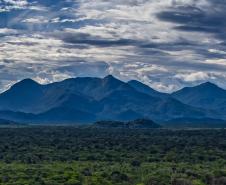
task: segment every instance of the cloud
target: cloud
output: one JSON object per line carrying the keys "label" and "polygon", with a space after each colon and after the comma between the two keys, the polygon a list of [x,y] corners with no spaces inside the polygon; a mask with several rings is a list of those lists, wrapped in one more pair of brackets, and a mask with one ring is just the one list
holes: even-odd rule
{"label": "cloud", "polygon": [[163,0],[159,1],[141,0],[111,0],[107,1],[99,0],[94,1],[86,0],[69,0],[65,1],[39,0],[34,1],[18,0],[0,0],[0,76],[3,81],[0,85],[0,89],[5,89],[8,84],[28,77],[36,79],[40,82],[44,83],[61,80],[69,77],[82,76],[97,76],[102,77],[110,73],[123,80],[137,79],[159,90],[170,92],[188,85],[195,85],[205,81],[211,81],[226,88],[225,82],[226,78],[224,74],[226,69],[225,18],[226,3],[222,0]]}
{"label": "cloud", "polygon": [[38,24],[42,24],[50,22],[49,21],[43,17],[39,16],[41,17],[29,18],[22,21],[24,23]]}
{"label": "cloud", "polygon": [[209,0],[205,0],[203,4],[203,6],[197,6],[197,4],[190,5],[176,6],[172,8],[167,9],[157,13],[157,16],[160,20],[168,22],[177,23],[174,28],[175,29],[186,32],[192,32],[211,33],[217,37],[219,38],[224,37],[225,37],[225,33],[224,29],[226,25],[224,18],[226,16],[225,9],[225,2],[221,1]]}
{"label": "cloud", "polygon": [[30,4],[25,0],[1,0],[0,3],[1,10],[0,12],[5,12],[10,11],[14,9],[23,9],[28,8],[26,7]]}
{"label": "cloud", "polygon": [[0,36],[13,35],[19,34],[19,31],[15,29],[1,28],[0,29]]}
{"label": "cloud", "polygon": [[187,82],[203,81],[209,80],[210,79],[212,75],[211,75],[208,73],[203,72],[199,71],[201,72],[192,72],[188,74],[178,74],[174,76],[177,78],[182,79]]}

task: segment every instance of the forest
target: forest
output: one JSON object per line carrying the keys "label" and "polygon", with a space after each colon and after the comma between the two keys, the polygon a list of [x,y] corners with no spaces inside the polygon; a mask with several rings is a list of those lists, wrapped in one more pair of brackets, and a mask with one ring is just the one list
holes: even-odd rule
{"label": "forest", "polygon": [[20,126],[22,127],[0,128],[0,184],[7,185],[226,185],[226,129],[191,129],[183,130],[163,129],[159,128],[153,129],[111,129],[87,127],[57,126]]}

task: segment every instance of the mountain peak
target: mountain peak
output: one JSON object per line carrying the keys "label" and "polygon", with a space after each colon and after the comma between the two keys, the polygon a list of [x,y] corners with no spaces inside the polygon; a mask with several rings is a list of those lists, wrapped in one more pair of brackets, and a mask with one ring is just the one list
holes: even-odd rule
{"label": "mountain peak", "polygon": [[112,75],[108,75],[103,78],[105,79],[117,79]]}
{"label": "mountain peak", "polygon": [[218,109],[223,106],[224,103],[226,98],[226,90],[223,89],[213,83],[209,82],[206,82],[199,85],[192,87],[186,87],[172,94],[173,97],[185,104],[187,104],[191,106],[206,109]]}
{"label": "mountain peak", "polygon": [[116,78],[112,75],[109,75],[103,78],[103,83],[105,84],[114,85],[112,86],[117,86],[123,84],[125,83],[120,80]]}
{"label": "mountain peak", "polygon": [[16,83],[12,86],[11,87],[9,90],[4,92],[3,94],[8,94],[8,93],[12,95],[11,99],[12,98],[16,98],[20,93],[25,94],[25,92],[27,93],[31,91],[33,91],[33,94],[37,93],[40,90],[41,86],[39,83],[31,79],[27,78],[28,79],[24,79]]}
{"label": "mountain peak", "polygon": [[207,81],[207,82],[202,83],[198,85],[191,87],[185,87],[180,90],[176,91],[177,92],[172,93],[173,95],[183,92],[192,91],[190,92],[198,91],[198,92],[202,91],[204,93],[213,93],[209,90],[215,90],[226,91],[215,84],[211,82]]}
{"label": "mountain peak", "polygon": [[18,87],[24,88],[29,87],[35,87],[41,85],[39,83],[29,78],[25,79],[24,79],[13,85],[12,88],[15,87],[13,88]]}
{"label": "mountain peak", "polygon": [[198,86],[207,87],[219,87],[217,85],[211,82],[207,81],[207,82],[201,84]]}
{"label": "mountain peak", "polygon": [[35,84],[33,83],[37,84],[37,82],[30,78],[27,78],[22,80],[18,83],[24,83],[31,84]]}

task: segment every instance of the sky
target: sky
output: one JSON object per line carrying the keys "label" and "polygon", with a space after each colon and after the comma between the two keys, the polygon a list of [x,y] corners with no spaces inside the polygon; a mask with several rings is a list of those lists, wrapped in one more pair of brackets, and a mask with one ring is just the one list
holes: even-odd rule
{"label": "sky", "polygon": [[172,92],[186,86],[193,86],[208,81],[214,83],[226,89],[226,0],[220,0],[103,0],[0,0],[0,91],[3,91],[16,82],[25,78],[31,78],[43,84],[59,81],[68,78],[81,76],[102,77],[111,74],[124,81],[136,79],[162,92]]}

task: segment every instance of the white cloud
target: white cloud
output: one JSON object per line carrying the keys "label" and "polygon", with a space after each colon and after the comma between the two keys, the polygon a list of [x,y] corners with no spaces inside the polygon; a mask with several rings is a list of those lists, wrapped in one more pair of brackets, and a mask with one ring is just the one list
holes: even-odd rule
{"label": "white cloud", "polygon": [[195,72],[180,74],[175,75],[176,78],[184,80],[186,82],[190,82],[201,81],[205,81],[211,79],[211,74],[205,72],[201,72],[201,71],[199,72]]}
{"label": "white cloud", "polygon": [[19,31],[15,29],[1,28],[0,29],[0,35],[5,35],[18,34],[19,32]]}
{"label": "white cloud", "polygon": [[29,18],[28,18],[22,21],[24,23],[38,24],[42,24],[47,23],[50,21],[48,20],[44,17],[40,16],[37,17]]}
{"label": "white cloud", "polygon": [[216,49],[209,49],[208,51],[212,53],[214,53],[226,55],[226,51],[224,51]]}
{"label": "white cloud", "polygon": [[8,3],[12,5],[19,6],[17,7],[22,7],[28,5],[28,2],[25,0],[3,0],[3,2]]}
{"label": "white cloud", "polygon": [[46,11],[47,9],[47,8],[38,4],[36,3],[38,2],[31,2],[33,3],[26,1],[28,0],[0,0],[0,12],[10,12],[12,10],[27,10],[25,9],[31,10],[42,11]]}

